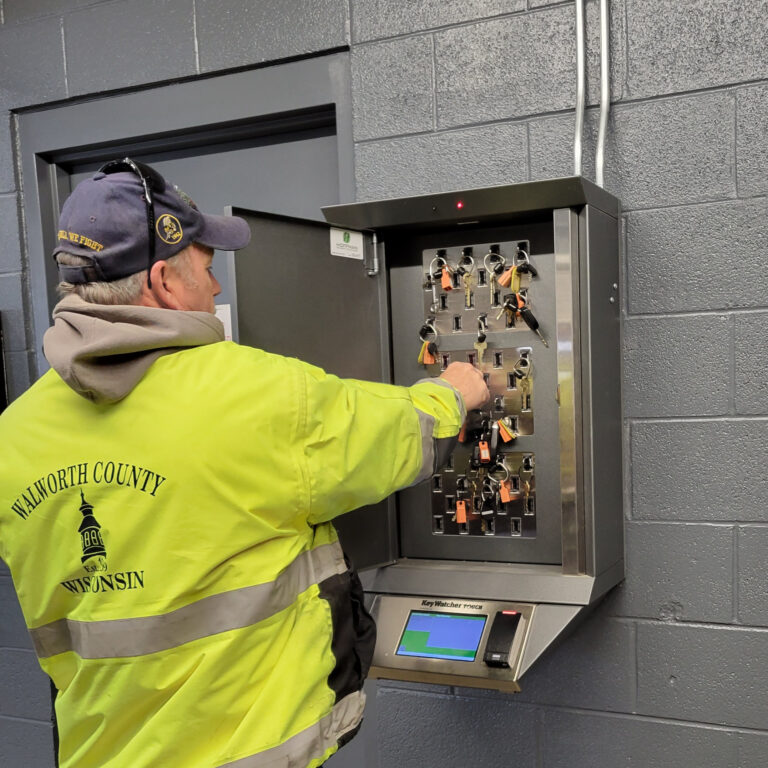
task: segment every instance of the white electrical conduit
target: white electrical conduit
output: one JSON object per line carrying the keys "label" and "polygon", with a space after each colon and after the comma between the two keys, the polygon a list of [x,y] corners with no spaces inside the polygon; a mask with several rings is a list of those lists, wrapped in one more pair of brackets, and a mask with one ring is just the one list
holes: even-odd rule
{"label": "white electrical conduit", "polygon": [[584,30],[584,0],[576,0],[575,4],[576,8],[577,76],[576,122],[574,144],[574,175],[578,176],[582,174],[582,137],[584,118],[585,96],[585,53]]}
{"label": "white electrical conduit", "polygon": [[599,186],[604,187],[604,156],[605,142],[610,104],[610,50],[609,27],[609,9],[608,0],[600,0],[600,27],[601,73],[601,89],[600,120],[596,156],[596,182]]}

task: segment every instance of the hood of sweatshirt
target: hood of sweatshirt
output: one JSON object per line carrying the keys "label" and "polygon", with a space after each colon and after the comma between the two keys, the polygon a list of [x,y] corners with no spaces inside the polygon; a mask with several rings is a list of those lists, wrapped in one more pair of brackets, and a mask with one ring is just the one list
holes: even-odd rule
{"label": "hood of sweatshirt", "polygon": [[57,304],[53,312],[54,325],[44,334],[44,353],[51,366],[72,389],[83,397],[96,403],[115,403],[127,396],[139,382],[154,361],[165,354],[225,340],[223,325],[213,314],[200,311],[182,311],[130,305],[104,305],[88,303],[71,293]]}

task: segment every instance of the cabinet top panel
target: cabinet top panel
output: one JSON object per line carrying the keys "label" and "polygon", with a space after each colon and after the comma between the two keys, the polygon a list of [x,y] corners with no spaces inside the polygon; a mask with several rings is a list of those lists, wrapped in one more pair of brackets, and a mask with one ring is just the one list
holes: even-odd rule
{"label": "cabinet top panel", "polygon": [[562,178],[401,198],[324,207],[323,212],[328,222],[338,226],[355,229],[384,230],[389,228],[418,229],[491,222],[501,219],[509,220],[519,216],[544,215],[554,209],[579,207],[588,204],[615,218],[619,216],[620,206],[617,198],[583,177],[575,176]]}

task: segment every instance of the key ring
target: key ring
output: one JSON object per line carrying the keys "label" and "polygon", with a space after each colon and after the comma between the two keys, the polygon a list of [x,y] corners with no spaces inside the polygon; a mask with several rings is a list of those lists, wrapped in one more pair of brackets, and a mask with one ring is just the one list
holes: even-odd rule
{"label": "key ring", "polygon": [[423,342],[428,342],[430,333],[434,336],[434,340],[436,341],[438,337],[438,333],[436,328],[434,324],[434,318],[429,318],[421,328],[419,332],[419,339]]}
{"label": "key ring", "polygon": [[[458,261],[458,265],[463,272],[470,274],[474,272],[475,266],[475,261],[473,256],[469,254],[463,253]],[[465,264],[469,264],[470,265],[469,269],[466,269]]]}
{"label": "key ring", "polygon": [[527,378],[531,375],[532,369],[532,364],[529,358],[521,356],[515,363],[513,367],[513,374],[519,379]]}
{"label": "key ring", "polygon": [[[483,257],[483,262],[485,269],[496,274],[500,274],[506,264],[506,259],[501,253],[490,251]],[[493,266],[489,267],[489,259]]]}
{"label": "key ring", "polygon": [[[503,462],[497,462],[494,466],[488,473],[488,478],[494,483],[498,486],[505,482],[509,479],[510,475],[509,470]],[[495,473],[500,469],[504,471],[504,476],[501,480],[495,477]]]}
{"label": "key ring", "polygon": [[523,249],[517,246],[516,254],[516,258],[517,266],[520,266],[522,264],[526,264],[530,265],[530,261],[529,254]]}
{"label": "key ring", "polygon": [[441,270],[448,267],[447,259],[444,256],[438,255],[432,259],[430,263],[429,270],[430,275],[434,275],[433,266],[436,262],[439,262],[439,266]]}

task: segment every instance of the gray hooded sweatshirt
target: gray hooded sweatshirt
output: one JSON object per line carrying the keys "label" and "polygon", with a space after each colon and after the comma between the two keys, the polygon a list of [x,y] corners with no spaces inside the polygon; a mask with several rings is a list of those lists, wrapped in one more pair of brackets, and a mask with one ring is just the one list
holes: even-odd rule
{"label": "gray hooded sweatshirt", "polygon": [[74,391],[88,400],[102,404],[115,403],[129,394],[142,378],[153,362],[160,357],[184,349],[224,341],[223,324],[211,313],[199,311],[182,311],[130,305],[103,305],[86,302],[74,294],[70,294],[57,304],[53,312],[54,325],[44,334],[44,353],[51,366]]}

